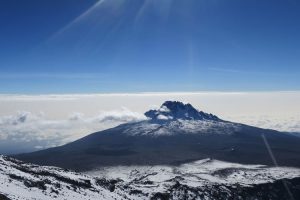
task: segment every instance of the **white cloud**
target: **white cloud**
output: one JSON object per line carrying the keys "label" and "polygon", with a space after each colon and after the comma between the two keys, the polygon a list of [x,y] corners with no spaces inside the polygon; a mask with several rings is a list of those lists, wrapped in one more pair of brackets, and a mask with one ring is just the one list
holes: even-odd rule
{"label": "white cloud", "polygon": [[122,122],[122,123],[146,119],[146,117],[142,114],[135,112],[133,112],[128,109],[124,107],[119,111],[109,111],[101,113],[101,114],[96,117],[95,121],[98,121],[99,123],[112,122]]}
{"label": "white cloud", "polygon": [[142,114],[133,112],[124,107],[123,109],[103,112],[96,116],[89,117],[85,117],[84,114],[73,112],[67,119],[53,120],[48,119],[44,114],[36,115],[29,112],[19,112],[14,115],[5,116],[0,118],[0,141],[8,143],[31,143],[32,148],[39,149],[47,147],[51,147],[64,144],[80,138],[88,134],[118,125],[122,123],[138,121],[147,118]]}
{"label": "white cloud", "polygon": [[157,119],[162,120],[168,120],[170,118],[166,117],[168,116],[162,115],[161,114],[157,116]]}
{"label": "white cloud", "polygon": [[300,113],[299,115],[291,116],[274,116],[270,115],[252,116],[228,116],[227,119],[233,121],[242,123],[262,128],[278,130],[278,131],[289,132],[300,132]]}
{"label": "white cloud", "polygon": [[170,110],[165,106],[163,106],[159,108],[158,111],[163,112],[170,112]]}

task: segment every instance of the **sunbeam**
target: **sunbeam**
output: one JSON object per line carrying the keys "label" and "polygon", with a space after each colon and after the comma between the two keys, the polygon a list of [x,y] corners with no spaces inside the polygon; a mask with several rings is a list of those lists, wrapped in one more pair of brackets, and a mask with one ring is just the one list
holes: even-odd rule
{"label": "sunbeam", "polygon": [[93,12],[102,4],[107,0],[100,0],[97,2],[92,6],[80,15],[77,17],[72,21],[55,33],[50,37],[48,41],[51,41],[58,37],[58,36],[62,34],[67,30],[77,23],[84,19],[85,18]]}
{"label": "sunbeam", "polygon": [[140,8],[137,13],[134,22],[134,23],[136,27],[137,25],[145,15],[147,11],[147,9],[151,9],[150,8],[154,9],[157,14],[158,14],[160,19],[162,22],[166,22],[168,20],[173,0],[158,1],[148,0],[144,0],[144,1],[140,7]]}

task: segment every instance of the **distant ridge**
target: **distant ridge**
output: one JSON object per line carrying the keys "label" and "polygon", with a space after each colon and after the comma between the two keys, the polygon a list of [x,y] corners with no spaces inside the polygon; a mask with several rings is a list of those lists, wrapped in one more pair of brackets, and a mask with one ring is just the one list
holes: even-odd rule
{"label": "distant ridge", "polygon": [[81,171],[89,170],[103,166],[136,165],[175,165],[201,159],[211,158],[231,162],[246,164],[262,164],[271,166],[275,165],[269,152],[272,152],[279,166],[285,166],[300,167],[300,138],[292,135],[268,129],[263,129],[255,127],[223,120],[212,114],[205,113],[196,109],[191,104],[186,104],[176,101],[165,101],[159,109],[147,111],[145,114],[149,119],[139,122],[122,124],[117,127],[94,133],[71,143],[62,146],[26,154],[15,155],[16,158],[29,162],[44,165],[51,165]]}

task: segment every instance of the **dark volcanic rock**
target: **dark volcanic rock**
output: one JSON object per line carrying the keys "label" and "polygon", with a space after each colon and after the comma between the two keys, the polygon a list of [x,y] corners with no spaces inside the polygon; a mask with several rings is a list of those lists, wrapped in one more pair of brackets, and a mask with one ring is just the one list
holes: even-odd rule
{"label": "dark volcanic rock", "polygon": [[9,198],[4,195],[0,193],[0,200],[11,200]]}
{"label": "dark volcanic rock", "polygon": [[151,110],[146,112],[144,115],[153,120],[160,120],[159,116],[164,116],[171,120],[181,119],[186,120],[211,120],[220,121],[220,120],[217,116],[210,114],[202,112],[204,111],[199,111],[196,109],[190,104],[185,104],[181,102],[175,101],[166,101],[166,102],[162,104],[161,108],[157,110]]}

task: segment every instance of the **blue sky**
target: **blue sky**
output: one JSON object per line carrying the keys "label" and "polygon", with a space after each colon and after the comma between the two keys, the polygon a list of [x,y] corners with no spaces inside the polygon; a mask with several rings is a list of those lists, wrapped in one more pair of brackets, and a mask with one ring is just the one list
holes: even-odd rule
{"label": "blue sky", "polygon": [[300,2],[295,0],[163,0],[100,0],[62,0],[58,1],[46,0],[8,1],[2,0],[0,4],[0,93],[66,93],[176,91],[255,91],[300,90]]}

